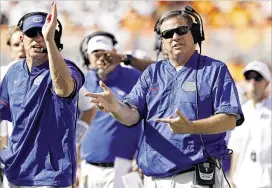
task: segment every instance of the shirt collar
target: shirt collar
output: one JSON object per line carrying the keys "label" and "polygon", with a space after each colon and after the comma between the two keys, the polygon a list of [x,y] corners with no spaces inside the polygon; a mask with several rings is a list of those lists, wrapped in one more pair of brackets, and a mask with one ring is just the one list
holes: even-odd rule
{"label": "shirt collar", "polygon": [[271,101],[271,97],[270,96],[266,98],[265,99],[255,104],[255,108],[253,102],[253,101],[254,100],[250,99],[250,104],[252,107],[253,108],[257,110],[262,108],[263,107],[268,106],[269,105]]}
{"label": "shirt collar", "polygon": [[[179,71],[183,71],[182,72],[188,69],[192,69],[191,68],[195,69],[197,67],[198,59],[199,55],[200,55],[196,49],[195,51],[191,57],[189,59],[184,65],[182,69]],[[175,68],[171,63],[169,59],[166,60],[168,61],[165,61],[167,65],[167,69],[170,71],[173,71],[173,68],[175,71]]]}
{"label": "shirt collar", "polygon": [[[47,61],[37,66],[33,66],[31,72],[32,73],[38,72],[43,69],[45,68],[49,68],[49,61]],[[23,62],[23,66],[24,70],[28,71],[29,72],[27,65],[26,59],[24,59]]]}

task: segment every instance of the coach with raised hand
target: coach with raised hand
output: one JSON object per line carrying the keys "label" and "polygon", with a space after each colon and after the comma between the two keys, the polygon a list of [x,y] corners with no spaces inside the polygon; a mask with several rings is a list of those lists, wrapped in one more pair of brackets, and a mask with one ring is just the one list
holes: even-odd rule
{"label": "coach with raised hand", "polygon": [[[0,152],[0,159],[5,165],[4,172],[10,184],[10,187],[28,186],[33,187],[41,186],[48,187],[71,187],[75,180],[76,168],[75,133],[76,111],[76,105],[78,97],[78,92],[84,82],[84,78],[82,73],[73,62],[63,59],[59,51],[63,48],[60,40],[62,28],[60,23],[57,19],[57,14],[56,3],[53,1],[50,14],[39,12],[28,13],[19,20],[18,25],[23,32],[22,40],[26,54],[26,58],[18,61],[8,71],[1,84],[0,91],[0,119],[12,121],[14,129],[9,140],[8,148]],[[58,23],[59,30],[55,30]]]}

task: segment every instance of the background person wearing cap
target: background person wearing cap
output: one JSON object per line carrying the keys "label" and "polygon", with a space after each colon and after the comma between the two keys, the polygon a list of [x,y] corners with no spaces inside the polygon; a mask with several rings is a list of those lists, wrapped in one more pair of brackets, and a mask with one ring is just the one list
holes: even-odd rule
{"label": "background person wearing cap", "polygon": [[[0,89],[0,109],[1,119],[12,121],[14,128],[11,136],[9,140],[8,147],[0,153],[0,159],[5,165],[4,172],[9,182],[10,187],[30,186],[59,187],[71,187],[75,180],[76,170],[76,162],[75,139],[76,107],[78,92],[81,87],[84,83],[84,78],[82,73],[74,63],[68,60],[64,60],[57,47],[55,39],[55,31],[57,23],[57,14],[56,3],[53,2],[51,8],[51,14],[45,14],[35,13],[23,18],[18,26],[25,32],[21,38],[21,42],[23,42],[26,55],[26,59],[20,60],[10,67],[1,84]],[[41,48],[47,48],[47,53],[42,52]]]}
{"label": "background person wearing cap", "polygon": [[[113,188],[114,180],[114,162],[116,157],[132,160],[136,151],[140,134],[140,126],[136,126],[128,128],[123,125],[116,120],[109,114],[101,111],[97,111],[96,115],[90,125],[80,145],[81,168],[80,187],[86,186],[89,188]],[[85,76],[86,81],[84,85],[89,92],[101,92],[102,90],[98,81],[103,80],[111,88],[118,99],[122,100],[125,95],[129,93],[131,89],[136,83],[141,73],[137,70],[120,66],[120,62],[115,64],[110,64],[106,62],[105,56],[97,56],[96,52],[109,51],[107,52],[115,51],[114,45],[116,40],[114,36],[107,32],[98,31],[91,34],[87,46],[88,62],[85,62],[90,69]],[[99,106],[96,107],[100,110]]]}
{"label": "background person wearing cap", "polygon": [[258,61],[253,61],[248,64],[243,71],[245,77],[249,99],[246,103],[241,106],[244,113],[245,119],[243,126],[237,128],[231,132],[229,143],[229,148],[233,149],[233,153],[231,163],[230,177],[233,187],[240,188],[271,188],[272,184],[272,157],[271,131],[272,133],[271,124],[271,113],[272,115],[271,107],[272,103],[271,96],[267,95],[266,90],[271,81],[271,74],[267,65]]}

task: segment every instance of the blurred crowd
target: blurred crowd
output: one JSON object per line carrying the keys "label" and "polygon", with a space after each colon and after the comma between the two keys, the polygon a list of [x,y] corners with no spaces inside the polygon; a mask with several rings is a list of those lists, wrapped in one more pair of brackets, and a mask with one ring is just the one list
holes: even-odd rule
{"label": "blurred crowd", "polygon": [[[211,2],[207,1],[157,1],[153,0],[145,1],[114,1],[59,1],[59,18],[63,24],[63,34],[62,41],[64,45],[63,55],[72,59],[79,64],[81,60],[78,49],[80,39],[92,31],[100,29],[105,30],[114,34],[119,42],[117,49],[122,52],[133,49],[140,49],[144,51],[152,58],[156,59],[156,52],[154,51],[155,37],[153,30],[154,24],[159,15],[167,10],[174,9],[181,9],[186,5],[191,5],[201,15],[203,20],[206,40],[203,44],[203,54],[208,54],[227,63],[233,75],[235,80],[242,80],[243,78],[240,72],[246,63],[257,57],[271,67],[271,1],[215,1]],[[35,11],[49,11],[49,6],[47,1],[1,1],[1,65],[7,64],[10,59],[9,51],[5,44],[5,40],[8,25],[12,25],[16,24],[21,16],[28,12]]]}

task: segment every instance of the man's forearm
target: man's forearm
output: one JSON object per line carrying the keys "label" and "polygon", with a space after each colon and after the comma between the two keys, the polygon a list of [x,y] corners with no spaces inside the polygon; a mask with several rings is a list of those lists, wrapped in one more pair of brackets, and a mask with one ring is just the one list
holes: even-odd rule
{"label": "man's forearm", "polygon": [[144,71],[150,64],[154,63],[154,62],[150,60],[144,59],[133,58],[133,60],[131,62],[131,66],[132,66],[142,71]]}
{"label": "man's forearm", "polygon": [[119,104],[115,112],[111,112],[111,115],[120,122],[125,125],[130,126],[136,124],[140,119],[140,118],[139,114],[137,110],[133,108],[131,108],[125,104],[119,102]]}
{"label": "man's forearm", "polygon": [[57,95],[63,97],[68,97],[73,91],[74,87],[74,83],[71,76],[68,68],[63,58],[58,50],[54,40],[52,41],[46,41],[46,43],[48,54],[49,64],[51,77],[53,82],[54,88]]}
{"label": "man's forearm", "polygon": [[222,114],[219,114],[215,115],[205,119],[194,121],[193,120],[192,127],[192,133],[199,134],[215,134],[224,132],[234,129],[236,125],[236,120],[237,116],[236,115]]}

